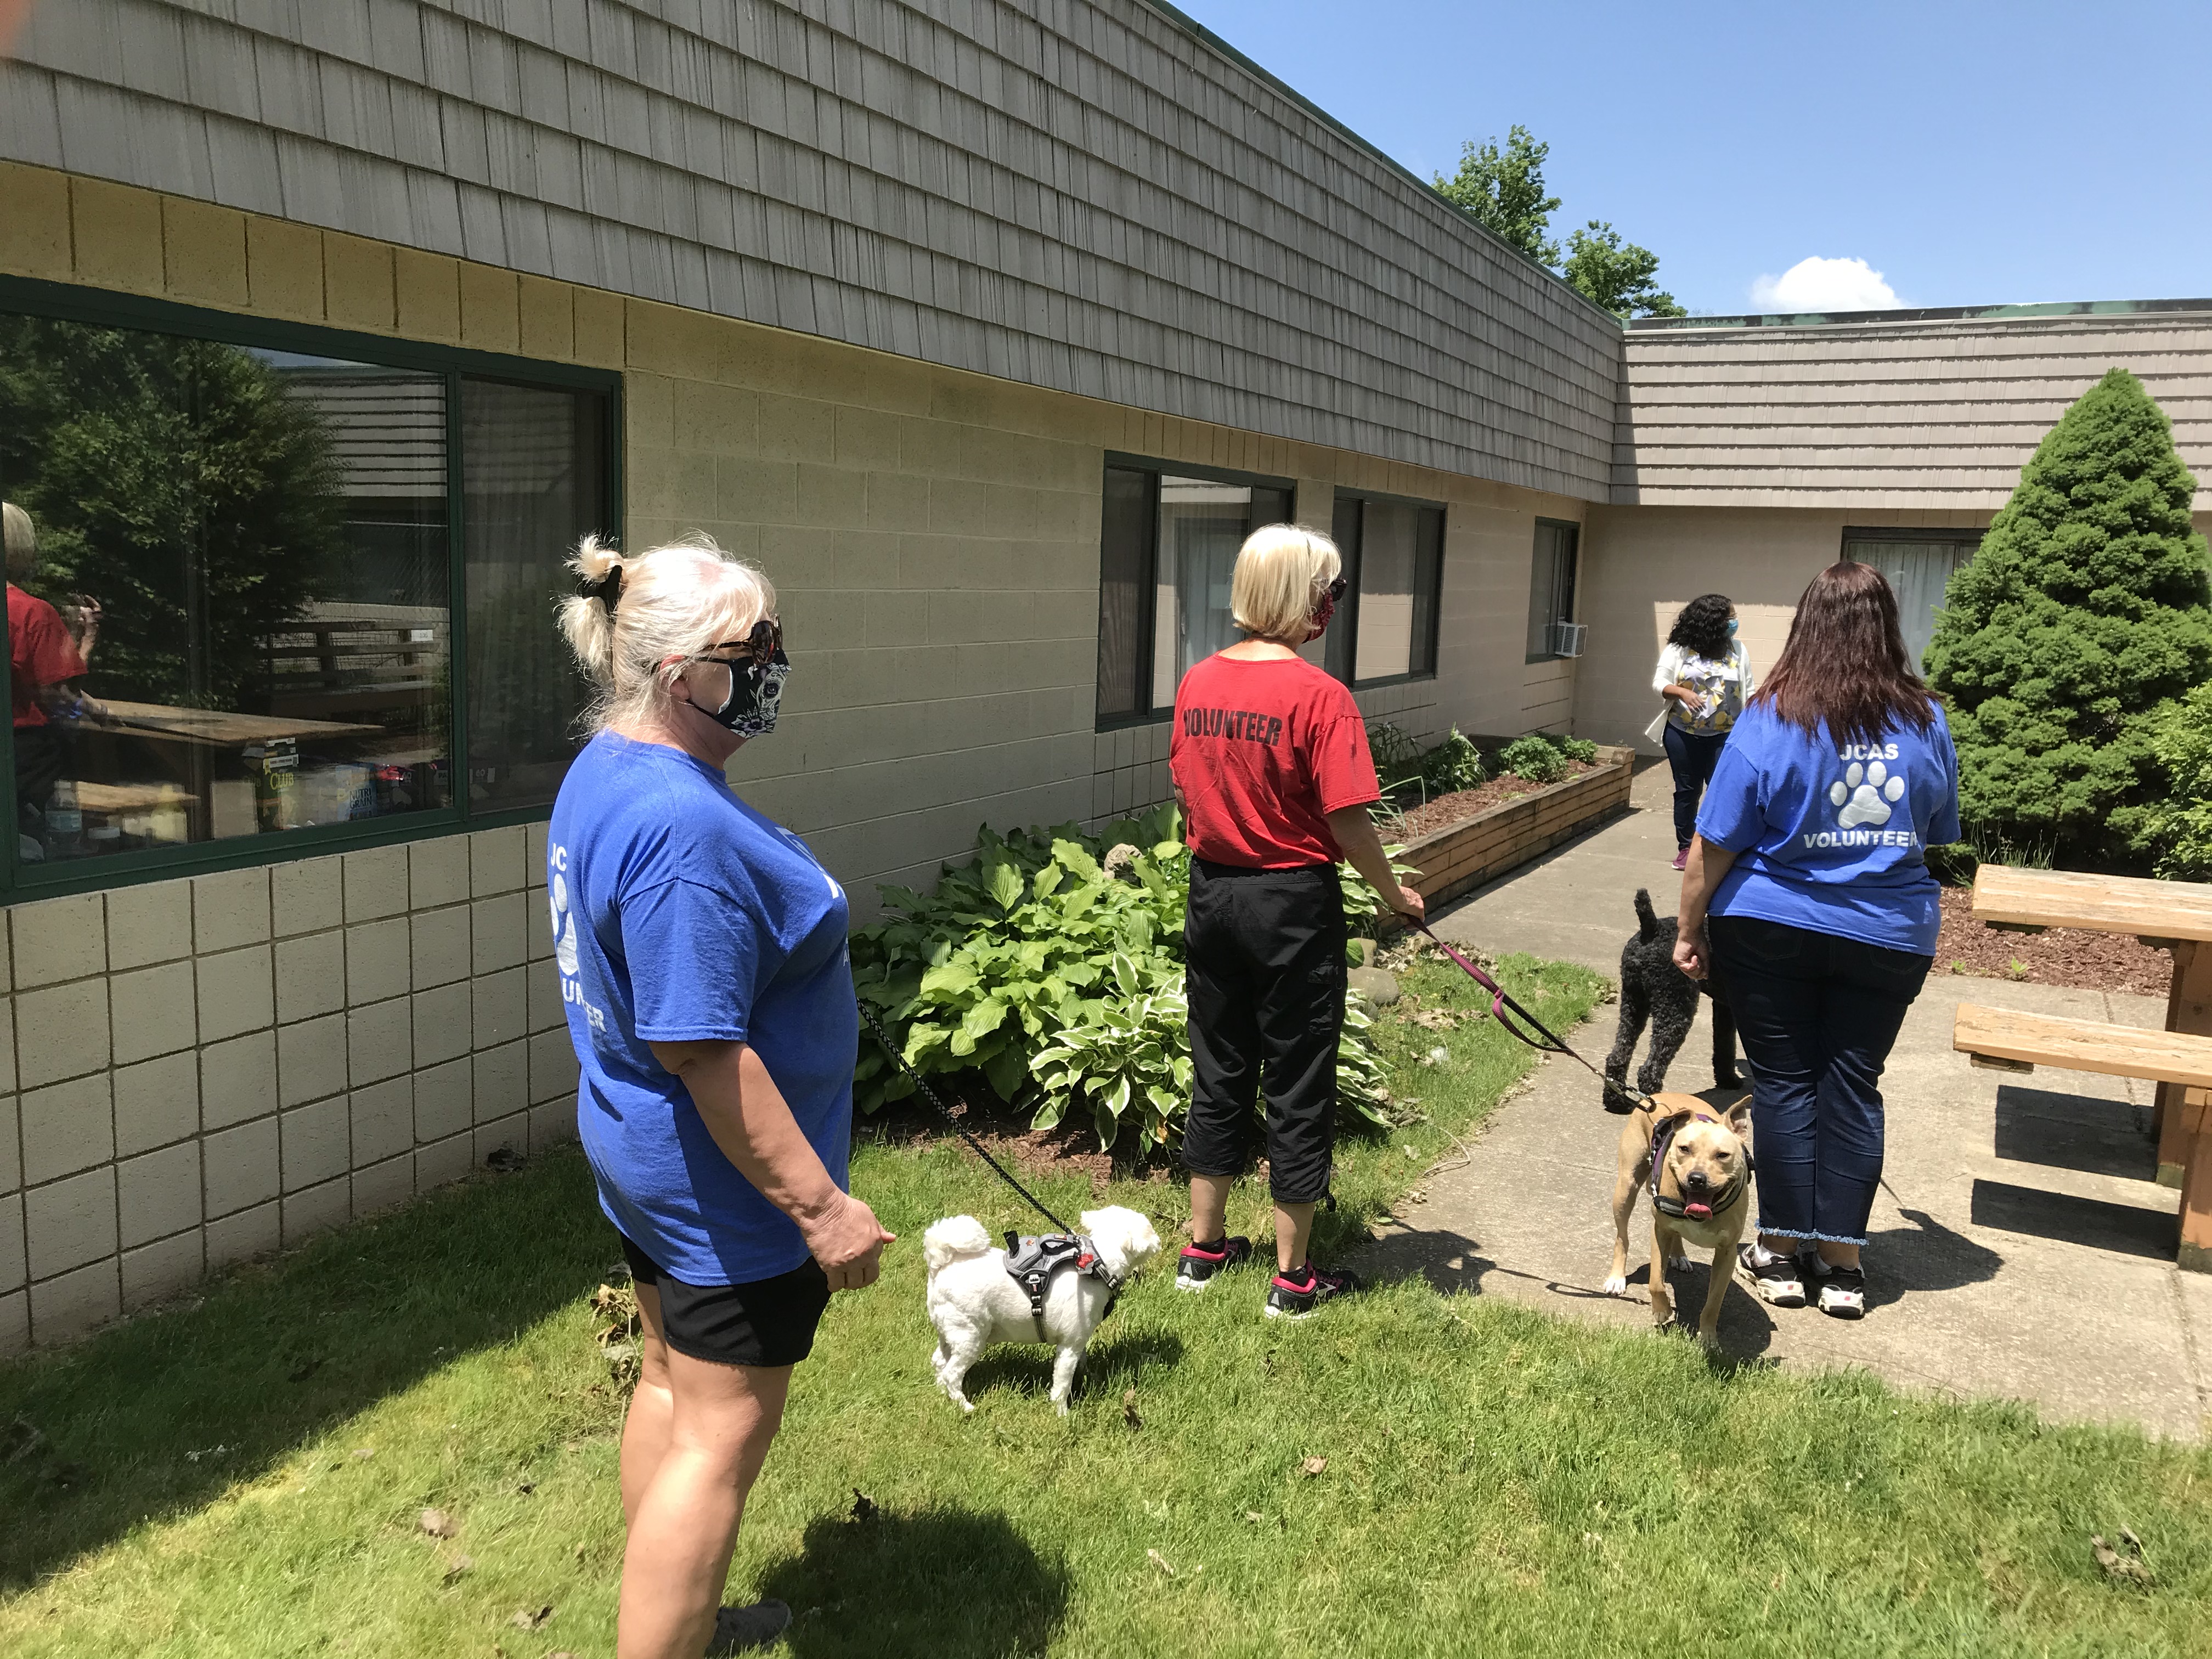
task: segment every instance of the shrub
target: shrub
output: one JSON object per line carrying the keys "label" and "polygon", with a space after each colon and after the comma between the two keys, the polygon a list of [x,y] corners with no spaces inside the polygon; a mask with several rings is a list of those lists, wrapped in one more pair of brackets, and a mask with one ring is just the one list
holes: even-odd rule
{"label": "shrub", "polygon": [[1594,763],[1597,757],[1598,746],[1594,740],[1570,737],[1556,739],[1557,745],[1567,761],[1586,764]]}
{"label": "shrub", "polygon": [[2155,711],[2203,679],[2212,665],[2212,625],[2205,539],[2191,527],[2194,481],[2173,448],[2168,420],[2132,374],[2115,368],[2061,416],[2023,470],[2019,485],[1971,562],[1953,576],[1928,658],[1930,681],[1947,698],[1960,761],[1962,817],[1995,839],[2096,859],[2142,860],[2152,852]]}
{"label": "shrub", "polygon": [[1532,732],[1514,740],[1499,752],[1500,767],[1529,783],[1543,785],[1557,782],[1567,775],[1567,759],[1546,735]]}
{"label": "shrub", "polygon": [[1420,775],[1431,796],[1474,788],[1486,780],[1487,773],[1480,749],[1455,726],[1447,736],[1420,758]]}
{"label": "shrub", "polygon": [[2164,706],[2150,724],[2150,746],[2165,794],[2150,807],[2145,838],[2156,858],[2156,874],[2170,878],[2212,879],[2212,683]]}
{"label": "shrub", "polygon": [[[892,916],[854,933],[851,950],[856,990],[898,1042],[908,1064],[924,1075],[978,1071],[1004,1102],[1030,1108],[1036,1127],[1053,1128],[1074,1112],[1087,1112],[1103,1146],[1131,1128],[1147,1152],[1178,1139],[1192,1081],[1182,988],[1182,937],[1189,864],[1175,807],[1165,805],[1093,837],[1073,824],[999,834],[981,829],[973,862],[945,871],[929,896],[892,886],[880,890]],[[1339,1054],[1340,1099],[1354,1118],[1382,1127],[1381,1067],[1370,1045],[1366,1017],[1350,1009]],[[855,1074],[855,1105],[866,1113],[913,1092],[913,1085],[864,1027]],[[1357,932],[1379,905],[1363,880],[1340,866],[1347,920]]]}

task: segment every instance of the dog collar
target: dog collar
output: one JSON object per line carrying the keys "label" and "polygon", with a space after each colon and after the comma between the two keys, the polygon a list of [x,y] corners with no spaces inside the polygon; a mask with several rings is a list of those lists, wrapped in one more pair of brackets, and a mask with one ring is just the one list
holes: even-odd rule
{"label": "dog collar", "polygon": [[1665,1157],[1675,1133],[1686,1124],[1697,1121],[1723,1126],[1723,1120],[1707,1113],[1684,1110],[1661,1120],[1654,1127],[1649,1188],[1652,1205],[1662,1213],[1675,1218],[1707,1221],[1731,1208],[1745,1194],[1753,1166],[1749,1146],[1744,1148],[1745,1168],[1710,1200],[1689,1202],[1662,1194],[1661,1181]]}

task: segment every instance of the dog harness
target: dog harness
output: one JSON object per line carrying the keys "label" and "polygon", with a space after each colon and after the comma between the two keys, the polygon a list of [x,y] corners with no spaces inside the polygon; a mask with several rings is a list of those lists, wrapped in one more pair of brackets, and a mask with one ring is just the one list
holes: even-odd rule
{"label": "dog harness", "polygon": [[1744,1146],[1744,1167],[1726,1187],[1711,1199],[1689,1202],[1662,1194],[1661,1180],[1664,1161],[1674,1135],[1686,1123],[1700,1121],[1723,1126],[1722,1120],[1709,1114],[1685,1110],[1670,1115],[1655,1125],[1651,1146],[1649,1191],[1654,1207],[1669,1217],[1705,1221],[1730,1207],[1742,1194],[1754,1167],[1749,1146]]}
{"label": "dog harness", "polygon": [[1091,1240],[1080,1235],[1019,1236],[1010,1231],[1006,1236],[1005,1267],[1028,1297],[1040,1343],[1047,1340],[1043,1322],[1044,1302],[1055,1273],[1071,1269],[1097,1279],[1108,1291],[1108,1300],[1103,1319],[1112,1312],[1122,1283],[1111,1275]]}

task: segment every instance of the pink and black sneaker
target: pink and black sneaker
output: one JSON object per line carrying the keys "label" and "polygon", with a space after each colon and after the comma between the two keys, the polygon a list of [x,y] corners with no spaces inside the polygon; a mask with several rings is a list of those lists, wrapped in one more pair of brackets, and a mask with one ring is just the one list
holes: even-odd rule
{"label": "pink and black sneaker", "polygon": [[1267,1318],[1303,1319],[1310,1316],[1321,1304],[1339,1296],[1356,1292],[1364,1287],[1356,1275],[1346,1271],[1322,1273],[1310,1261],[1292,1274],[1278,1272],[1272,1280],[1264,1310]]}
{"label": "pink and black sneaker", "polygon": [[1239,1266],[1249,1257],[1253,1248],[1249,1238],[1240,1236],[1228,1236],[1211,1244],[1191,1243],[1182,1249],[1175,1285],[1177,1290],[1193,1292],[1203,1292],[1218,1274]]}

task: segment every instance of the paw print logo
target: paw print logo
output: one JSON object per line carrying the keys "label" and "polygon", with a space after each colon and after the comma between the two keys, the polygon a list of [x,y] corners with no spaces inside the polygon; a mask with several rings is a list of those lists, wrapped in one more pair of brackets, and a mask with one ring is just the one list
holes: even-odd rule
{"label": "paw print logo", "polygon": [[568,907],[568,895],[564,874],[556,872],[552,877],[549,890],[552,930],[556,943],[556,961],[562,976],[573,977],[578,970],[579,953],[573,916]]}
{"label": "paw print logo", "polygon": [[1832,785],[1828,797],[1838,810],[1838,823],[1846,830],[1864,824],[1883,825],[1890,818],[1893,804],[1899,801],[1906,791],[1904,777],[1890,774],[1883,762],[1877,759],[1863,766],[1856,761],[1849,765],[1843,778]]}

